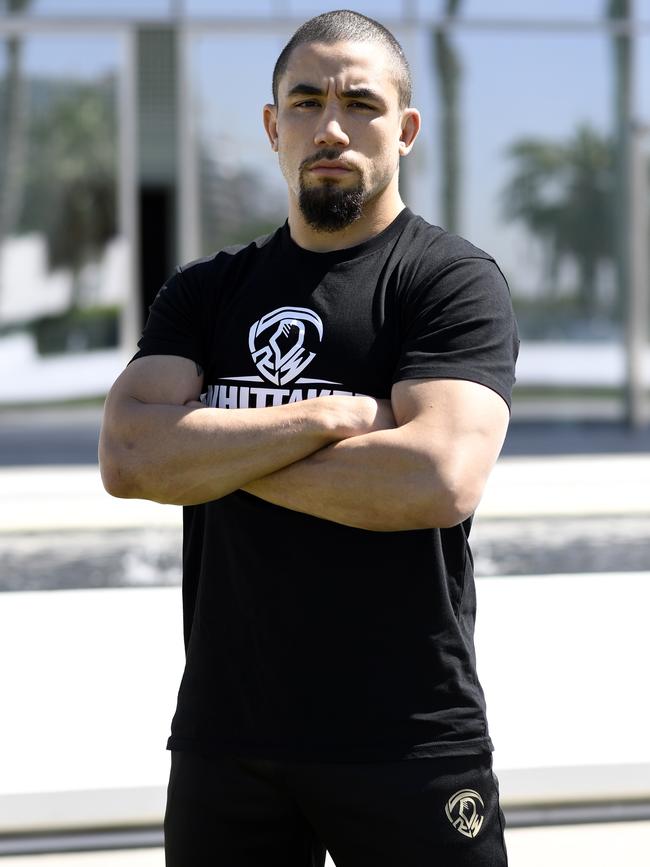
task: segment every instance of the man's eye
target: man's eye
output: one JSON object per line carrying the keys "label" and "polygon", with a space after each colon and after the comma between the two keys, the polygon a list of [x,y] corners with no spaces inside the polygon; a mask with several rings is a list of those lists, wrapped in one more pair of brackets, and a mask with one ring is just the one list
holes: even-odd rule
{"label": "man's eye", "polygon": [[310,99],[308,100],[303,100],[294,104],[296,107],[303,108],[309,108],[318,106],[320,104],[315,100]]}
{"label": "man's eye", "polygon": [[361,102],[357,101],[352,102],[348,103],[348,107],[357,109],[374,110],[374,106]]}

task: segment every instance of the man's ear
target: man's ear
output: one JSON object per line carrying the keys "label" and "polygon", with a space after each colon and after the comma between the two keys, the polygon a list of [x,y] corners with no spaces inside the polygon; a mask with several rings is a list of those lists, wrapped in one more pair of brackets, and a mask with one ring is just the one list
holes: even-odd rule
{"label": "man's ear", "polygon": [[263,109],[263,121],[265,130],[273,151],[277,152],[278,148],[277,121],[277,107],[273,104],[266,104]]}
{"label": "man's ear", "polygon": [[412,148],[421,127],[421,117],[419,111],[413,108],[408,108],[403,111],[402,116],[401,131],[399,143],[399,148],[400,156],[404,156],[408,154]]}

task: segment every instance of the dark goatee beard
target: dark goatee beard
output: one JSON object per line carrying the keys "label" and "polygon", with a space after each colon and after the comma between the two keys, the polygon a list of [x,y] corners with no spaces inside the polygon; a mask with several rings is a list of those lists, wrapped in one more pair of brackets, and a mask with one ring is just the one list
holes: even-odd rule
{"label": "dark goatee beard", "polygon": [[299,206],[303,216],[310,227],[318,231],[329,232],[336,232],[349,226],[361,217],[363,208],[364,200],[363,190],[361,184],[351,189],[340,189],[336,184],[325,181],[322,185],[306,188],[303,183],[300,188],[299,201]]}

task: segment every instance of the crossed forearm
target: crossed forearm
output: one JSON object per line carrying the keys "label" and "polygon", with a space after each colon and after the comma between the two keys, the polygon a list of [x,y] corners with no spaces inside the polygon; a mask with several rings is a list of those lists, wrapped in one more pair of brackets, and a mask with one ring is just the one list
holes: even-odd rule
{"label": "crossed forearm", "polygon": [[[148,403],[131,395],[123,384],[108,396],[100,443],[100,465],[105,488],[115,496],[191,506],[217,499],[240,489],[276,505],[349,526],[384,531],[454,526],[474,511],[505,434],[505,409],[500,398],[481,385],[440,382],[395,385],[392,402],[363,397],[330,396],[264,409],[207,409],[178,389],[171,396],[179,403]],[[473,409],[468,419],[468,397]]]}
{"label": "crossed forearm", "polygon": [[456,525],[468,515],[459,512],[450,487],[441,470],[444,462],[433,459],[431,449],[424,449],[412,424],[400,428],[376,432],[340,441],[273,473],[244,485],[243,490],[273,504],[346,525],[376,531],[392,531]]}
{"label": "crossed forearm", "polygon": [[163,503],[194,505],[222,497],[256,478],[266,476],[307,456],[333,442],[386,425],[377,402],[369,398],[321,398],[284,406],[249,410],[213,409],[145,403],[131,398],[119,397],[108,401],[100,443],[100,464],[105,486],[110,493],[119,497],[147,499]]}

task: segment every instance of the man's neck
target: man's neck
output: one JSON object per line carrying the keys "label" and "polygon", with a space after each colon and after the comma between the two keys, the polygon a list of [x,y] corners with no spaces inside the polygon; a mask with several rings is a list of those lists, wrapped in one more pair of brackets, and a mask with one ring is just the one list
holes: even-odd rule
{"label": "man's neck", "polygon": [[398,194],[389,202],[384,201],[374,206],[367,207],[361,217],[350,225],[339,231],[319,231],[313,228],[306,222],[298,205],[291,196],[289,204],[289,226],[291,237],[296,244],[304,249],[315,252],[330,252],[356,246],[377,235],[390,225],[405,207]]}

